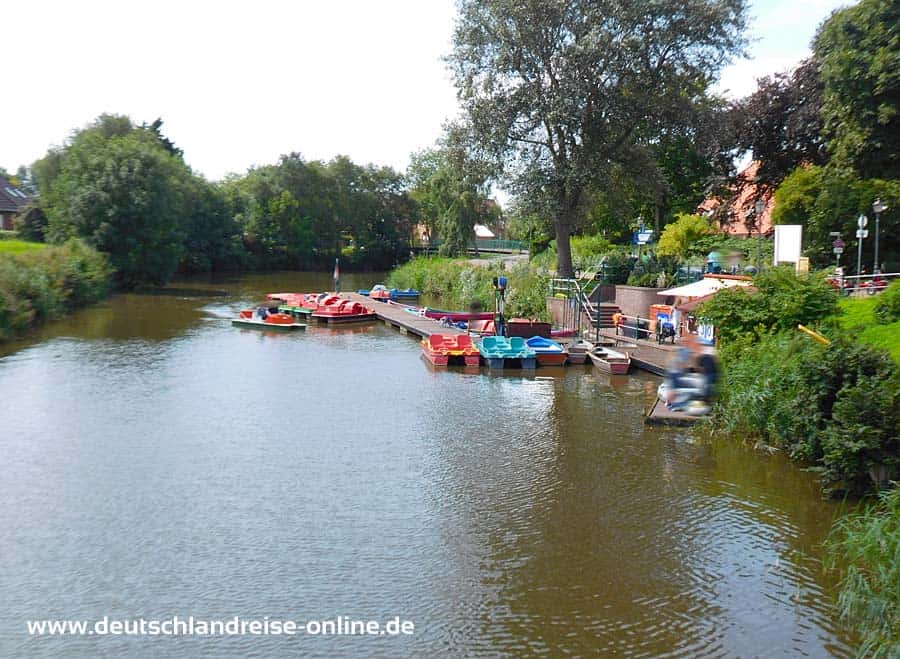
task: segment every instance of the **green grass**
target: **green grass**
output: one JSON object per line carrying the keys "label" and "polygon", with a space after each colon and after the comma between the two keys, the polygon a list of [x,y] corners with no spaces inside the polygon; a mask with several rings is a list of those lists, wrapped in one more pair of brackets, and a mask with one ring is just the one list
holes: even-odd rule
{"label": "green grass", "polygon": [[845,298],[841,300],[840,305],[842,313],[839,317],[841,325],[845,328],[858,333],[858,337],[861,342],[888,350],[895,361],[900,363],[900,320],[887,324],[879,324],[874,312],[879,296],[860,298]]}
{"label": "green grass", "polygon": [[0,243],[0,254],[18,254],[42,250],[48,246],[44,243],[30,242],[18,240],[2,240]]}

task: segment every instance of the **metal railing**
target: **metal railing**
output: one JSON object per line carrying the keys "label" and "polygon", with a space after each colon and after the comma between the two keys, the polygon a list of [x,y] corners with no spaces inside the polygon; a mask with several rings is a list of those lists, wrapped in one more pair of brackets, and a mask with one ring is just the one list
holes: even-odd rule
{"label": "metal railing", "polygon": [[873,295],[885,289],[894,281],[900,278],[900,273],[877,273],[879,274],[856,275],[837,275],[829,278],[840,292],[848,295],[866,293]]}

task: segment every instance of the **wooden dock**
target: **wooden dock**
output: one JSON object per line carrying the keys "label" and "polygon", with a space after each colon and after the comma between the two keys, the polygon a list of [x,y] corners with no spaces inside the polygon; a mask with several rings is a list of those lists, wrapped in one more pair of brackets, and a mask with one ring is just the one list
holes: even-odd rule
{"label": "wooden dock", "polygon": [[690,426],[696,423],[703,417],[690,415],[680,411],[674,411],[667,408],[665,404],[657,398],[654,403],[650,411],[646,416],[644,421],[646,425],[665,426],[674,426],[679,427]]}
{"label": "wooden dock", "polygon": [[424,338],[436,333],[450,335],[464,334],[467,333],[454,327],[444,327],[436,320],[412,314],[400,307],[371,299],[353,292],[339,294],[342,298],[362,303],[367,307],[375,311],[377,318],[389,326],[398,329],[401,334],[412,334]]}
{"label": "wooden dock", "polygon": [[[655,339],[649,340],[630,338],[616,333],[615,329],[599,329],[599,336],[617,341],[617,349],[628,353],[632,357],[632,366],[661,376],[665,376],[668,366],[674,361],[680,346],[667,343],[658,344]],[[594,336],[594,331],[585,334],[588,340],[592,340]]]}

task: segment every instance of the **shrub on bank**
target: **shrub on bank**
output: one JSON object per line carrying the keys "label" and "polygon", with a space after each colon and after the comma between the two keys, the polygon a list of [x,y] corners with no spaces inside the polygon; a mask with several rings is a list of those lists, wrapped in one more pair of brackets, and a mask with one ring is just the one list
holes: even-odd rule
{"label": "shrub on bank", "polygon": [[40,323],[82,306],[103,299],[111,290],[112,272],[106,256],[88,247],[81,241],[73,239],[60,246],[19,253],[0,253],[0,339],[8,339]]}
{"label": "shrub on bank", "polygon": [[707,319],[716,326],[721,340],[727,344],[741,338],[760,336],[773,331],[791,331],[799,324],[811,325],[838,313],[838,294],[826,281],[822,273],[797,276],[789,266],[772,269],[756,277],[753,282],[754,290],[738,287],[722,290],[697,310],[697,316]]}
{"label": "shrub on bank", "polygon": [[747,338],[732,343],[723,353],[724,367],[717,416],[726,430],[761,440],[767,444],[784,449],[791,457],[813,465],[828,485],[859,493],[900,474],[900,372],[888,353],[839,335],[828,347],[794,331],[765,335],[758,340]]}
{"label": "shrub on bank", "polygon": [[874,311],[876,317],[879,323],[884,324],[888,324],[900,319],[900,279],[892,283],[889,287],[878,296]]}
{"label": "shrub on bank", "polygon": [[841,568],[841,590],[838,602],[842,618],[860,631],[862,640],[857,656],[874,657],[900,657],[900,551],[900,487],[882,494],[878,502],[861,513],[845,517],[834,526],[829,543],[829,558],[832,568]]}

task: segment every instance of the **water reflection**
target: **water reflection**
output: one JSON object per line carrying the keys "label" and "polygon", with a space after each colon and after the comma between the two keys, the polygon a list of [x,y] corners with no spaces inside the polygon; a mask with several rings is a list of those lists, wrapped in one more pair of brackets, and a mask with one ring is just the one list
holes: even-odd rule
{"label": "water reflection", "polygon": [[[417,656],[491,654],[603,654],[696,656],[846,654],[849,640],[834,622],[833,587],[819,571],[820,544],[837,509],[820,499],[814,479],[779,458],[762,458],[733,442],[703,443],[689,432],[645,429],[641,416],[655,393],[655,378],[607,376],[587,368],[500,372],[431,368],[416,341],[379,324],[342,328],[312,325],[303,333],[267,333],[231,328],[230,317],[269,290],[314,290],[328,286],[328,274],[253,277],[181,284],[179,295],[123,296],[54,325],[0,357],[0,451],[5,458],[0,483],[6,505],[0,507],[0,590],[0,655],[208,655]],[[407,638],[171,638],[35,638],[22,634],[23,619],[159,616],[173,615],[311,617],[399,615],[417,621],[417,635]],[[369,277],[346,282],[347,288],[369,286]]]}

